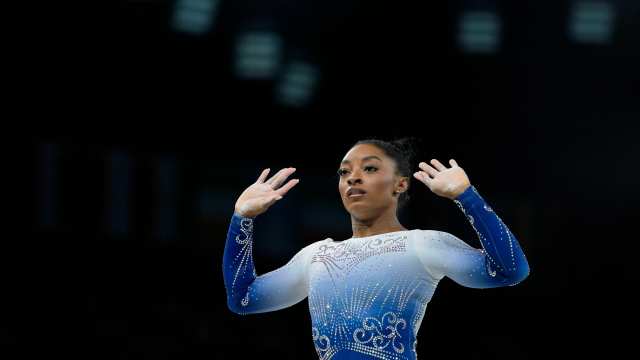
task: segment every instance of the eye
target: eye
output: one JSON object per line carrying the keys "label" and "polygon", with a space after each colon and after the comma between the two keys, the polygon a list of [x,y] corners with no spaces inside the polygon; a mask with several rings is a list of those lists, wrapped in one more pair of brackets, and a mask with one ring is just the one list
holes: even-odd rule
{"label": "eye", "polygon": [[378,170],[378,168],[374,166],[367,166],[363,169],[367,172],[374,172]]}
{"label": "eye", "polygon": [[343,168],[339,169],[337,173],[338,173],[338,175],[342,177],[343,176],[347,174],[348,170]]}

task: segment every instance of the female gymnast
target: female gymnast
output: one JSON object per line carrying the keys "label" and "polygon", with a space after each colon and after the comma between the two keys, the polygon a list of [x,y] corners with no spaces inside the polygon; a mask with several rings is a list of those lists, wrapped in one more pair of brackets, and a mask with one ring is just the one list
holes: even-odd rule
{"label": "female gymnast", "polygon": [[[268,179],[269,169],[262,171],[257,181],[247,188],[237,200],[227,235],[223,258],[223,273],[229,310],[241,315],[279,310],[294,305],[307,297],[312,325],[311,334],[320,360],[367,359],[386,359],[403,360],[416,359],[417,334],[427,306],[440,280],[446,276],[462,286],[473,288],[489,288],[517,285],[529,275],[529,264],[516,238],[470,182],[464,170],[451,158],[449,169],[436,159],[418,164],[420,170],[412,174],[403,140],[387,141],[372,139],[357,142],[345,155],[340,165],[338,189],[344,206],[351,217],[353,237],[338,242],[330,238],[315,242],[301,249],[285,266],[259,276],[255,272],[252,253],[254,218],[263,213],[298,183],[298,179],[287,180],[297,169],[287,167]],[[399,221],[397,215],[398,206],[404,202],[412,175],[437,195],[451,199],[461,210],[477,234],[482,248],[476,249],[450,233],[436,230],[406,229]]]}

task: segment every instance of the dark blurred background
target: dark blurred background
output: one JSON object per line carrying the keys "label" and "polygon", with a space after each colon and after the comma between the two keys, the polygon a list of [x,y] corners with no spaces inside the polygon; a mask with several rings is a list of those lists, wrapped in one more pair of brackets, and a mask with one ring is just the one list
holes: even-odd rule
{"label": "dark blurred background", "polygon": [[[420,2],[251,0],[126,0],[75,5],[51,3],[29,20],[24,47],[36,55],[26,60],[25,80],[14,90],[30,99],[17,118],[45,120],[32,128],[18,149],[21,199],[9,226],[20,235],[5,240],[5,312],[0,326],[2,342],[21,349],[7,358],[27,357],[30,352],[90,359],[248,359],[316,359],[306,301],[277,312],[242,317],[227,310],[220,263],[227,229],[236,198],[265,168],[296,167],[300,184],[256,222],[255,261],[259,275],[283,265],[304,245],[326,238],[350,238],[350,222],[337,194],[337,164],[356,140],[373,137],[388,139],[412,135],[422,139],[421,160],[455,158],[484,197],[517,236],[531,264],[531,277],[516,287],[487,290],[467,289],[443,279],[429,306],[417,339],[420,358],[524,359],[621,355],[635,341],[637,268],[638,160],[640,2],[631,0],[481,1]],[[400,217],[405,227],[444,230],[480,247],[472,228],[454,204],[414,182],[412,201]]]}

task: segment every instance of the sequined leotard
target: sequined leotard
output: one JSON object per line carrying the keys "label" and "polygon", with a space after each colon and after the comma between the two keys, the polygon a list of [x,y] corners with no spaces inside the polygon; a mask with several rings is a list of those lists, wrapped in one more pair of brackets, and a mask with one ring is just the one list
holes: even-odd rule
{"label": "sequined leotard", "polygon": [[408,230],[350,239],[338,242],[329,238],[310,244],[301,250],[283,267],[259,276],[255,272],[252,253],[253,233],[253,220],[233,214],[227,237],[223,259],[223,271],[229,310],[242,315],[279,310],[297,303],[307,297],[312,323],[311,335],[320,360],[367,359],[388,359],[401,360],[416,359],[416,337],[426,309],[439,281],[445,276],[466,287],[487,288],[516,285],[529,275],[529,267],[523,251],[515,237],[479,194],[475,186],[470,186],[454,200],[475,230],[483,247],[477,250],[450,233],[434,230]]}

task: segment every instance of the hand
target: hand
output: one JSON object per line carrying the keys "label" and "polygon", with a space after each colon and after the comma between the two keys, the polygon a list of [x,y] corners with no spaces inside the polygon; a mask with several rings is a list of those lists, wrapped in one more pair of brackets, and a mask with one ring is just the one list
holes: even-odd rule
{"label": "hand", "polygon": [[235,212],[244,217],[253,218],[263,213],[272,205],[277,201],[282,199],[287,192],[300,181],[297,179],[292,179],[283,186],[279,187],[288,177],[297,170],[294,168],[284,168],[274,175],[269,180],[265,181],[270,169],[263,170],[257,181],[246,189],[240,196],[236,202],[235,207]]}
{"label": "hand", "polygon": [[448,169],[436,159],[432,159],[431,162],[434,167],[424,162],[419,163],[419,168],[423,170],[414,173],[415,178],[427,185],[431,191],[437,195],[451,199],[455,199],[459,195],[463,193],[471,184],[464,170],[452,159],[449,162],[452,167]]}

